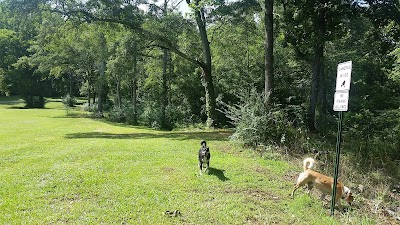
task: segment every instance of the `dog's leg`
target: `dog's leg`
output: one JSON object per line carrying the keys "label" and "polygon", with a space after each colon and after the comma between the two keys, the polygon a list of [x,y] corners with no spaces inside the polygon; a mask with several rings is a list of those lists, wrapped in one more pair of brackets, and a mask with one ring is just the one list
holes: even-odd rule
{"label": "dog's leg", "polygon": [[313,189],[314,183],[312,182],[308,182],[307,185],[307,194],[311,195],[310,194],[312,189]]}
{"label": "dog's leg", "polygon": [[205,170],[205,172],[208,172],[209,168],[209,161],[205,164],[207,164],[207,166]]}
{"label": "dog's leg", "polygon": [[296,184],[291,194],[291,197],[294,198],[294,194],[296,190],[300,187],[298,184]]}
{"label": "dog's leg", "polygon": [[343,212],[343,207],[341,203],[341,199],[339,195],[337,193],[335,201],[337,203],[339,210]]}
{"label": "dog's leg", "polygon": [[294,197],[294,194],[295,192],[298,188],[303,186],[308,183],[307,180],[307,174],[303,173],[301,173],[298,178],[295,186],[292,192],[291,196]]}
{"label": "dog's leg", "polygon": [[200,175],[202,175],[202,162],[200,161],[199,163]]}

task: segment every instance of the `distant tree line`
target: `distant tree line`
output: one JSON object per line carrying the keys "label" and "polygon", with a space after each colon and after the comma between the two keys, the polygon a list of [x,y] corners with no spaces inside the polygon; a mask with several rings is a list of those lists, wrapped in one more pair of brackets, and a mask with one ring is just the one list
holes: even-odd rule
{"label": "distant tree line", "polygon": [[[349,112],[345,118],[350,126],[349,130],[363,139],[374,128],[385,136],[379,126],[391,126],[390,135],[399,135],[398,117],[400,101],[400,3],[395,0],[376,1],[308,0],[247,0],[226,2],[222,0],[151,1],[139,0],[101,0],[93,1],[61,0],[56,1],[40,0],[25,1],[17,0],[2,0],[0,6],[0,94],[5,95],[21,95],[29,107],[44,107],[46,96],[61,96],[70,98],[85,97],[87,102],[85,108],[112,121],[146,125],[163,129],[202,123],[212,127],[235,126],[237,130],[236,137],[246,143],[255,145],[272,142],[278,143],[296,136],[290,129],[303,128],[308,131],[321,133],[335,129],[336,117],[332,109],[337,63],[353,60],[352,81],[350,95]],[[178,10],[180,4],[189,4],[191,11],[183,15]],[[399,142],[393,141],[394,146],[400,147]],[[377,124],[370,124],[375,119]]]}

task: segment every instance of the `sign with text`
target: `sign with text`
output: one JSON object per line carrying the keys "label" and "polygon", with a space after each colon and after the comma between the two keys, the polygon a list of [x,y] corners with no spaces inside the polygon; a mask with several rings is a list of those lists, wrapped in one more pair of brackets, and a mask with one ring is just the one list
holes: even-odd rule
{"label": "sign with text", "polygon": [[334,99],[334,103],[333,110],[336,111],[347,111],[348,109],[349,92],[335,92]]}
{"label": "sign with text", "polygon": [[337,71],[336,87],[336,91],[349,91],[350,89],[351,76],[352,66],[352,61],[348,61],[346,62],[345,62],[338,64]]}

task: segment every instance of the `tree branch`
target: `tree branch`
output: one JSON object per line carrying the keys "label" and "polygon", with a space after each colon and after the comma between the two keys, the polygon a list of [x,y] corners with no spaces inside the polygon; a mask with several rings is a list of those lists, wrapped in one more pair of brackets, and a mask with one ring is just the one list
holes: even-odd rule
{"label": "tree branch", "polygon": [[86,11],[82,10],[75,10],[66,12],[58,10],[52,10],[52,12],[59,13],[63,15],[74,15],[81,14],[85,17],[87,21],[99,21],[104,22],[121,24],[129,28],[140,35],[149,39],[154,40],[159,42],[159,44],[154,45],[163,49],[167,49],[173,52],[179,56],[196,65],[202,68],[205,68],[205,63],[197,59],[193,58],[180,50],[179,51],[179,47],[172,43],[170,40],[163,36],[149,31],[144,29],[139,26],[128,21],[114,18],[101,18],[94,15]]}

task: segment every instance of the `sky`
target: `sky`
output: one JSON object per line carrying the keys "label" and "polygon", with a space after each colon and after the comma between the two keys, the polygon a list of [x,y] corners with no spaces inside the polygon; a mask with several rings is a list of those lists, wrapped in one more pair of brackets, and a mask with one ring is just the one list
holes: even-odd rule
{"label": "sky", "polygon": [[[188,5],[185,0],[183,0],[179,5],[178,9],[181,13],[185,14],[186,13],[190,11],[188,10],[190,10]],[[158,0],[156,4],[159,6],[161,6],[163,4],[164,0]],[[139,8],[141,8],[143,10],[147,10],[147,5],[140,5]],[[175,4],[180,1],[174,1]]]}
{"label": "sky", "polygon": [[[179,11],[183,13],[184,14],[190,11],[189,7],[185,0],[184,0],[180,3],[179,7]],[[225,0],[226,3],[230,3],[235,2],[240,0]],[[159,4],[157,5],[161,5],[163,3],[160,3],[164,1],[162,0],[158,0]],[[177,2],[179,1],[174,1]]]}
{"label": "sky", "polygon": [[183,13],[189,12],[189,8],[186,2],[187,1],[182,1],[179,6],[179,11],[181,11]]}

